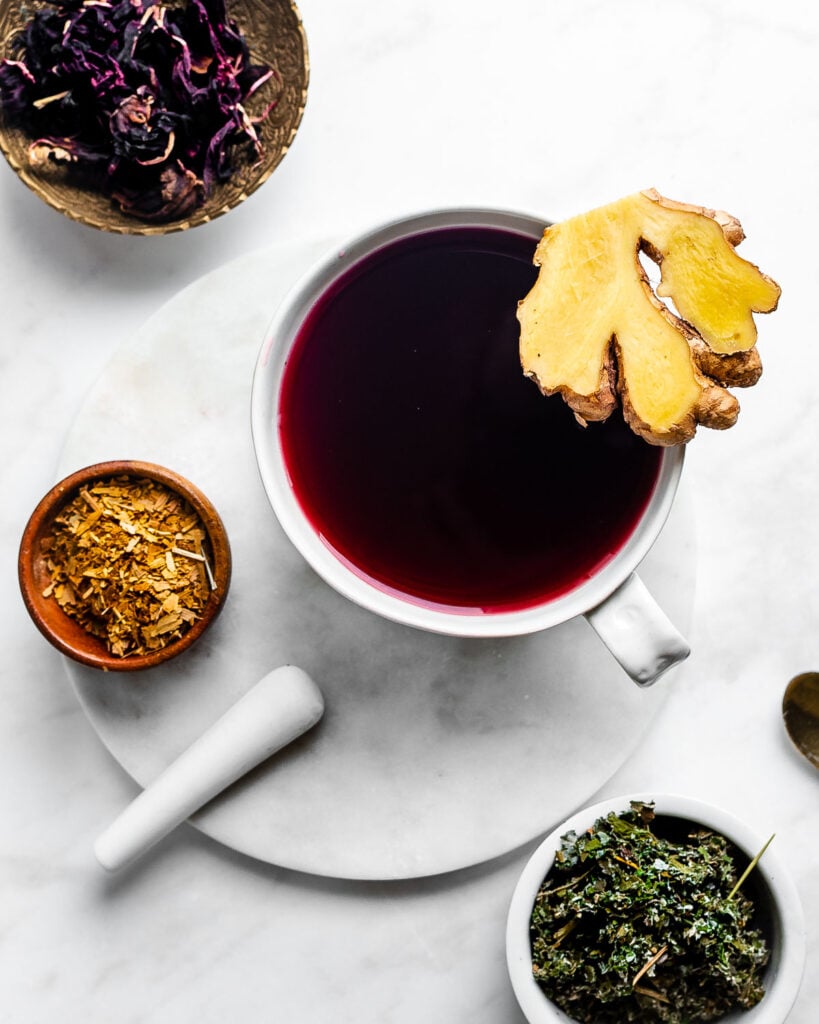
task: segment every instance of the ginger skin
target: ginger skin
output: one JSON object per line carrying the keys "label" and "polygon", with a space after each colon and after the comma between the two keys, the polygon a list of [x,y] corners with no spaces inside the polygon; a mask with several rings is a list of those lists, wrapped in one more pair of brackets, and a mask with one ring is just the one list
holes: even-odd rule
{"label": "ginger skin", "polygon": [[[774,311],[780,297],[780,286],[734,252],[744,235],[737,219],[721,212],[675,202],[648,189],[546,229],[533,257],[540,270],[531,292],[518,304],[521,365],[545,395],[561,394],[581,422],[605,420],[619,403],[630,428],[654,445],[672,445],[690,441],[699,424],[721,430],[735,424],[740,406],[727,387],[754,385],[762,372],[753,313]],[[660,266],[661,279],[655,295],[639,259],[642,251]],[[667,307],[658,296],[672,299],[676,313]]]}

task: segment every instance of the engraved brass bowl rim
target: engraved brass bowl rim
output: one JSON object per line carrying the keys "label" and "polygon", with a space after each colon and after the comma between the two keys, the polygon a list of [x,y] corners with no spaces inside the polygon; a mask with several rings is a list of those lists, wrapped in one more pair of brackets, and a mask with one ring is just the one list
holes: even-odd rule
{"label": "engraved brass bowl rim", "polygon": [[[26,153],[32,140],[25,133],[9,124],[0,105],[0,150],[19,179],[47,205],[69,218],[95,229],[122,235],[156,236],[182,231],[208,223],[236,208],[263,185],[271,176],[291,147],[301,123],[306,103],[310,72],[306,35],[296,0],[228,0],[229,14],[244,33],[254,59],[278,68],[283,78],[282,91],[276,106],[259,128],[264,156],[256,164],[241,166],[228,182],[217,185],[202,206],[188,216],[162,223],[149,223],[125,214],[104,194],[78,185],[67,176],[65,170],[52,167],[36,169],[30,166]],[[22,3],[11,0],[0,0],[0,59],[13,56],[12,39],[25,25],[35,11],[46,5],[45,0],[32,0]]]}
{"label": "engraved brass bowl rim", "polygon": [[[41,634],[58,650],[75,661],[105,671],[133,671],[154,667],[177,656],[192,646],[217,618],[222,609],[229,590],[232,568],[231,552],[226,529],[214,505],[198,487],[175,471],[153,463],[137,460],[111,460],[90,465],[73,472],[54,485],[37,504],[28,521],[21,539],[18,558],[18,580],[26,609]],[[109,652],[103,640],[89,633],[63,610],[56,601],[42,594],[50,579],[42,552],[42,540],[50,531],[57,515],[82,487],[100,479],[114,476],[146,477],[164,485],[183,497],[199,515],[207,534],[210,545],[213,588],[202,614],[186,633],[161,648],[142,655],[118,656]]]}

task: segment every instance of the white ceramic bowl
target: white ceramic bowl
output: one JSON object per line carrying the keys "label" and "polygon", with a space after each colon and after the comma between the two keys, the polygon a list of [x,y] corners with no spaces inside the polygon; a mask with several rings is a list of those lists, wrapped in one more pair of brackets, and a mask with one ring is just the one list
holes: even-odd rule
{"label": "white ceramic bowl", "polygon": [[[510,977],[518,1003],[530,1024],[571,1024],[572,1019],[547,998],[532,975],[529,923],[536,895],[544,878],[552,867],[561,836],[570,830],[580,834],[608,813],[628,811],[632,800],[653,804],[658,817],[671,817],[694,822],[725,836],[751,859],[758,853],[766,839],[722,809],[695,799],[671,794],[631,794],[603,801],[579,811],[561,824],[540,844],[527,863],[514,892],[507,920],[507,961]],[[804,919],[798,895],[777,853],[775,839],[754,870],[770,926],[771,957],[764,974],[765,995],[753,1009],[729,1013],[720,1019],[721,1024],[783,1024],[799,990],[805,959]]]}

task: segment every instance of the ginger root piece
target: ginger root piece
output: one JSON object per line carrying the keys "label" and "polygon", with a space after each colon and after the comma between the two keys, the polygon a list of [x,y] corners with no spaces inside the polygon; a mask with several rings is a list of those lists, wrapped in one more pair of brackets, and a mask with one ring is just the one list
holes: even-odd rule
{"label": "ginger root piece", "polygon": [[[740,405],[727,386],[751,386],[761,374],[753,313],[774,311],[780,295],[780,286],[734,252],[744,235],[738,221],[725,213],[671,201],[648,189],[546,229],[533,258],[540,269],[535,285],[518,306],[521,363],[525,374],[533,379],[545,395],[561,394],[581,422],[605,420],[619,403],[631,428],[651,443],[661,445],[684,443],[694,436],[698,424],[722,430],[735,424]],[[661,280],[655,295],[638,256],[643,251],[660,266]],[[657,296],[672,299],[675,311],[667,307]]]}

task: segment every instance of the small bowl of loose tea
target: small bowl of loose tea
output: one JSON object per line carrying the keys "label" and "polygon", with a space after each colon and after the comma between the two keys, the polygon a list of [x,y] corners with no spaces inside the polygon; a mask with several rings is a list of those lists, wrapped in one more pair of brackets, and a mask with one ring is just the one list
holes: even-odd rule
{"label": "small bowl of loose tea", "polygon": [[21,539],[18,564],[19,583],[25,604],[37,628],[58,650],[78,662],[104,670],[128,671],[153,667],[187,650],[204,632],[223,608],[231,577],[231,554],[226,530],[214,506],[198,488],[177,473],[149,462],[111,461],[88,466],[64,478],[43,497],[31,515]]}
{"label": "small bowl of loose tea", "polygon": [[0,0],[0,150],[21,180],[51,207],[88,226],[121,234],[157,235],[201,225],[235,208],[268,179],[293,143],[305,106],[310,68],[305,33],[295,0],[34,0],[28,3]]}
{"label": "small bowl of loose tea", "polygon": [[782,1024],[797,996],[805,960],[804,922],[798,895],[776,853],[774,836],[766,842],[727,812],[704,802],[677,795],[616,797],[582,810],[554,830],[533,853],[516,886],[507,921],[507,965],[517,1000],[530,1024],[679,1024],[718,1021],[729,1024]]}

